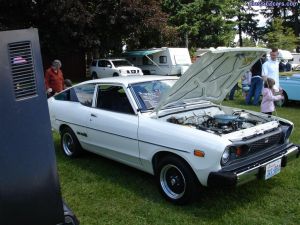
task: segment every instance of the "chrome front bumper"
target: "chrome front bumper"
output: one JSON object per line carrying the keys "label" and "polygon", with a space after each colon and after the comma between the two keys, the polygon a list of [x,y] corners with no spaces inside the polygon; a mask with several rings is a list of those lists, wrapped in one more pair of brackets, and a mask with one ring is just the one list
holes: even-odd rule
{"label": "chrome front bumper", "polygon": [[293,145],[286,149],[285,153],[284,153],[265,162],[261,163],[252,164],[245,168],[236,170],[240,172],[230,171],[231,172],[226,171],[210,172],[208,179],[208,186],[227,187],[232,187],[241,185],[253,180],[260,179],[264,173],[267,165],[281,158],[281,167],[286,167],[287,163],[294,159],[298,158],[300,154],[300,150],[298,146]]}

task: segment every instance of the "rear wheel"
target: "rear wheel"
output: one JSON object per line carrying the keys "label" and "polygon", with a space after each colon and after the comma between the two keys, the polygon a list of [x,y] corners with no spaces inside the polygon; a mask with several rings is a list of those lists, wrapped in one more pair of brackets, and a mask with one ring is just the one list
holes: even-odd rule
{"label": "rear wheel", "polygon": [[92,79],[98,79],[97,73],[95,72],[93,72],[92,75]]}
{"label": "rear wheel", "polygon": [[175,156],[171,155],[166,157],[159,161],[156,172],[156,181],[158,185],[163,196],[168,200],[176,204],[185,204],[191,201],[195,196],[197,187],[197,183],[196,178],[192,170],[186,162]]}
{"label": "rear wheel", "polygon": [[62,149],[64,154],[68,157],[70,157],[72,158],[77,156],[81,154],[82,153],[82,149],[80,144],[76,136],[70,127],[66,127],[62,129],[61,134],[61,149]]}
{"label": "rear wheel", "polygon": [[120,75],[117,73],[113,73],[113,77],[116,77]]}

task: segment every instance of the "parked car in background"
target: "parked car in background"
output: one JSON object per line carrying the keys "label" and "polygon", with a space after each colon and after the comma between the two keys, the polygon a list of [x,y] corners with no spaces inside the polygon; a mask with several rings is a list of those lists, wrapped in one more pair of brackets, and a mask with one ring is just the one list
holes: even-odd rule
{"label": "parked car in background", "polygon": [[294,70],[296,70],[298,69],[296,68],[300,66],[300,53],[292,53],[293,58],[290,62],[292,66],[293,71]]}
{"label": "parked car in background", "polygon": [[234,187],[258,179],[266,180],[281,172],[282,167],[286,166],[293,159],[299,156],[299,148],[288,141],[293,128],[293,123],[281,118],[247,110],[223,106],[219,104],[246,71],[265,53],[265,49],[253,48],[239,48],[208,52],[192,65],[181,78],[170,76],[131,76],[93,80],[87,81],[76,85],[48,99],[50,116],[52,127],[61,134],[61,147],[65,155],[71,158],[79,155],[83,149],[112,159],[154,175],[161,192],[166,199],[174,203],[183,204],[195,198],[195,194],[201,190],[199,186],[218,187]]}
{"label": "parked car in background", "polygon": [[164,47],[160,48],[155,48],[143,50],[137,50],[124,52],[122,55],[136,66],[142,69],[145,75],[176,75],[178,76],[183,74],[189,67],[192,64],[191,59],[189,52],[187,48],[171,48]]}
{"label": "parked car in background", "polygon": [[286,105],[288,101],[292,100],[295,101],[300,101],[300,94],[299,89],[300,91],[300,74],[295,74],[291,76],[280,76],[279,83],[280,83],[280,87],[283,89],[283,93],[284,97],[283,105]]}
{"label": "parked car in background", "polygon": [[300,71],[300,65],[299,65],[295,67],[292,69],[295,71]]}
{"label": "parked car in background", "polygon": [[94,59],[91,64],[90,67],[90,73],[92,78],[94,79],[107,77],[118,76],[140,75],[144,75],[141,69],[134,66],[131,63],[125,59]]}

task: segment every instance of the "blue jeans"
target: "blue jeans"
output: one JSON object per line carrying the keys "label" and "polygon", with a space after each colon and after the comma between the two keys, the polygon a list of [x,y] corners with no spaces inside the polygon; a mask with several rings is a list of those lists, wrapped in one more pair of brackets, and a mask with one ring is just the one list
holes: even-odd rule
{"label": "blue jeans", "polygon": [[249,92],[246,98],[246,104],[251,104],[251,100],[254,95],[253,105],[258,105],[263,85],[263,79],[260,77],[253,77],[251,80],[251,84]]}

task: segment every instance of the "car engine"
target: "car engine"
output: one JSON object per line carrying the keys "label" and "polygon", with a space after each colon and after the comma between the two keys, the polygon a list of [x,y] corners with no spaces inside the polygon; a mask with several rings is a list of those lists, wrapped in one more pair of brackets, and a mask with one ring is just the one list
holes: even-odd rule
{"label": "car engine", "polygon": [[208,113],[192,114],[194,115],[188,116],[178,117],[172,116],[167,119],[167,121],[176,124],[188,126],[197,129],[205,131],[216,134],[225,134],[244,129],[246,129],[268,121],[267,120],[250,114],[242,111],[237,111],[231,114],[226,114],[221,111],[219,113],[212,115]]}

